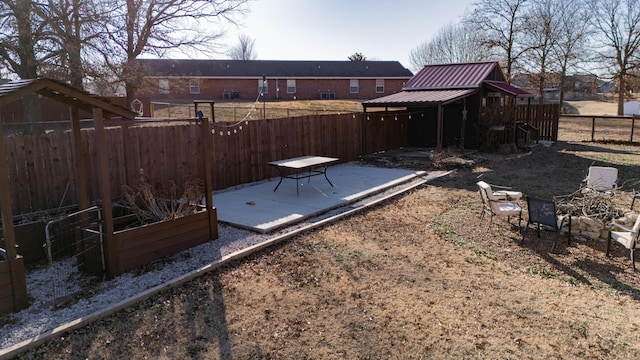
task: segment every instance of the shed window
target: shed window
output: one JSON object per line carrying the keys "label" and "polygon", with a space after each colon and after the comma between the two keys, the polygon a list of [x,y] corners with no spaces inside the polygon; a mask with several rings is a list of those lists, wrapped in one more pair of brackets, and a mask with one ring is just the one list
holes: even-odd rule
{"label": "shed window", "polygon": [[384,79],[377,79],[376,82],[376,93],[384,93]]}
{"label": "shed window", "polygon": [[350,80],[350,93],[359,93],[359,80],[355,79],[351,79],[353,80]]}
{"label": "shed window", "polygon": [[189,79],[189,84],[190,94],[200,94],[200,91],[199,80],[195,79],[191,79],[190,81]]}
{"label": "shed window", "polygon": [[170,94],[169,81],[168,79],[159,79],[159,93],[162,94]]}
{"label": "shed window", "polygon": [[268,81],[266,80],[259,79],[258,82],[258,90],[260,94],[267,94],[268,92]]}
{"label": "shed window", "polygon": [[287,93],[292,94],[296,93],[296,80],[294,79],[288,79],[287,82]]}

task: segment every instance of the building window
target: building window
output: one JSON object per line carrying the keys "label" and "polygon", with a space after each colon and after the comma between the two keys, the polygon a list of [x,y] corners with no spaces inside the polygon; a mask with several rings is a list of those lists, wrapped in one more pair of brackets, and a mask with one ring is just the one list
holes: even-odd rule
{"label": "building window", "polygon": [[287,93],[292,94],[296,93],[296,80],[294,79],[288,79],[287,82]]}
{"label": "building window", "polygon": [[200,94],[200,91],[199,80],[195,79],[191,79],[190,81],[189,79],[189,86],[190,94]]}
{"label": "building window", "polygon": [[384,93],[384,79],[377,79],[376,82],[376,93]]}
{"label": "building window", "polygon": [[162,94],[168,94],[170,93],[169,89],[169,80],[167,79],[159,79],[159,93]]}
{"label": "building window", "polygon": [[260,94],[268,94],[268,81],[266,80],[259,79],[258,82],[258,90]]}
{"label": "building window", "polygon": [[353,80],[350,80],[350,93],[359,93],[359,80],[355,79],[351,79]]}

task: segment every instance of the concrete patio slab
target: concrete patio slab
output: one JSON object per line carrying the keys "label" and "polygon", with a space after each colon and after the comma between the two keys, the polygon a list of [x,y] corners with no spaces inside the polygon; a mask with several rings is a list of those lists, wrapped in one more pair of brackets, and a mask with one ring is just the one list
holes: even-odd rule
{"label": "concrete patio slab", "polygon": [[361,165],[357,163],[348,163],[329,167],[326,175],[334,185],[332,188],[323,176],[312,177],[309,182],[307,179],[299,180],[299,195],[296,195],[296,179],[284,179],[278,190],[274,191],[280,177],[218,191],[213,193],[213,203],[217,210],[218,221],[258,232],[265,233],[303,220],[356,201],[391,187],[413,180],[417,177],[428,177],[428,172],[402,169],[383,168]]}

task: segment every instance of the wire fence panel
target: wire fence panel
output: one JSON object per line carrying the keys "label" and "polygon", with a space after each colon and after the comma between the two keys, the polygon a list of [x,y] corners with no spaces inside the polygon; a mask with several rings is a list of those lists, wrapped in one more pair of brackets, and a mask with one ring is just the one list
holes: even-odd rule
{"label": "wire fence panel", "polygon": [[77,298],[91,291],[94,286],[103,279],[105,271],[103,249],[102,244],[103,238],[102,234],[101,215],[99,208],[95,206],[88,209],[69,214],[48,222],[45,229],[46,237],[46,250],[49,263],[52,298],[54,307],[59,307],[71,303]]}
{"label": "wire fence panel", "polygon": [[640,141],[640,118],[636,118],[629,116],[599,116],[577,115],[563,115],[559,122],[559,133],[558,140],[565,141],[603,141],[607,142],[636,143]]}

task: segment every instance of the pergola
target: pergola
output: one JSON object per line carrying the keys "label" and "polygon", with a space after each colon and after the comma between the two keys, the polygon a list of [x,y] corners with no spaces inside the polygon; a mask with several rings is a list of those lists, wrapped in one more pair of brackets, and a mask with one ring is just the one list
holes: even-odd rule
{"label": "pergola", "polygon": [[[0,85],[0,109],[31,94],[35,94],[55,100],[69,106],[71,110],[71,118],[73,137],[73,146],[76,157],[75,167],[76,167],[78,203],[80,210],[89,208],[87,171],[85,167],[85,156],[81,139],[80,110],[92,115],[95,123],[98,177],[100,182],[99,189],[103,209],[112,209],[109,181],[108,159],[104,119],[114,119],[133,122],[138,113],[113,103],[107,99],[73,87],[62,82],[50,79],[28,79],[15,81]],[[12,312],[26,307],[27,301],[23,259],[17,254],[13,221],[11,192],[6,150],[4,140],[4,136],[0,136],[0,212],[2,220],[7,259],[9,264],[13,294]],[[108,257],[109,237],[114,231],[113,216],[111,211],[103,211],[103,228],[107,239],[105,251]],[[212,206],[212,182],[210,174],[205,180],[207,211]],[[0,134],[3,134],[3,120],[0,116]],[[206,140],[203,145],[205,149],[210,145]],[[204,118],[205,125],[209,126],[209,120]],[[0,305],[0,313],[7,310]]]}

